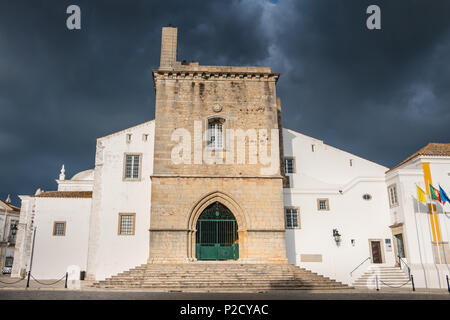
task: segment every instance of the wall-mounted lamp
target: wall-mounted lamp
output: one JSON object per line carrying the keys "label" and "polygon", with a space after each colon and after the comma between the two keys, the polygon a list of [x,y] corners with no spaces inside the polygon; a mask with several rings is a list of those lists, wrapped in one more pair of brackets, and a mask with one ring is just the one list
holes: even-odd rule
{"label": "wall-mounted lamp", "polygon": [[341,240],[341,236],[338,231],[337,229],[333,229],[333,236],[335,241],[338,247],[340,244]]}

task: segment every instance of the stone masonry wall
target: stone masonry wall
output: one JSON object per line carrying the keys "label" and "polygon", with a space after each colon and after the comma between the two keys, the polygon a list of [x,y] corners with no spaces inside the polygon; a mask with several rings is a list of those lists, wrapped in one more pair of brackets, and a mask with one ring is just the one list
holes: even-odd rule
{"label": "stone masonry wall", "polygon": [[[195,222],[204,206],[214,201],[219,201],[230,209],[237,219],[239,236],[239,260],[286,262],[282,176],[280,168],[280,153],[281,137],[271,138],[271,130],[280,128],[280,105],[276,96],[276,84],[279,74],[273,73],[266,67],[240,67],[200,66],[196,63],[183,63],[172,61],[169,68],[162,58],[160,69],[152,71],[156,95],[154,168],[152,177],[149,262],[172,261],[195,259]],[[206,163],[203,152],[206,147],[205,131],[210,118],[223,118],[224,149],[223,163]],[[184,129],[190,136],[190,162],[174,163],[172,156],[173,149],[181,142],[171,140],[176,129]],[[227,141],[227,129],[255,130],[257,135],[247,137],[245,143]],[[166,48],[171,47],[172,52],[177,52],[172,40],[177,30],[163,28],[162,57],[167,55]],[[269,172],[261,170],[268,167],[267,163],[262,163],[261,138],[267,143],[266,158],[275,159],[276,170]],[[245,151],[245,163],[237,163],[237,151]],[[249,142],[254,142],[257,150],[250,150]],[[250,163],[250,156],[256,156],[256,163]],[[260,135],[259,129],[267,130],[267,135]],[[201,154],[200,162],[196,154],[199,147]],[[218,154],[223,151],[214,151],[210,155]],[[167,31],[173,32],[169,38]],[[275,150],[271,151],[272,142]]]}

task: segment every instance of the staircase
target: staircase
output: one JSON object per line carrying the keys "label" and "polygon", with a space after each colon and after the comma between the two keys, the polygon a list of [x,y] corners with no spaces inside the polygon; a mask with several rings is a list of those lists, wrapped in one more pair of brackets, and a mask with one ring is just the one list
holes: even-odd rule
{"label": "staircase", "polygon": [[399,287],[404,284],[406,285],[402,286],[406,288],[411,288],[411,282],[409,282],[409,276],[407,272],[403,270],[398,267],[380,266],[369,266],[366,272],[352,284],[356,288],[363,288],[376,289],[376,275],[378,275],[378,288]]}
{"label": "staircase", "polygon": [[141,288],[168,291],[239,291],[272,290],[320,290],[351,289],[349,286],[299,267],[288,264],[257,264],[223,263],[218,262],[214,263],[195,262],[180,264],[144,264],[107,279],[94,283],[94,287],[101,288]]}

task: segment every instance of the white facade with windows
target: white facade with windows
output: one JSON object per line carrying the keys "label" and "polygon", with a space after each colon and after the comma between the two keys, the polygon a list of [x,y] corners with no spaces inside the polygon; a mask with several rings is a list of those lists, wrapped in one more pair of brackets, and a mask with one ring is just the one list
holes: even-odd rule
{"label": "white facade with windows", "polygon": [[[393,235],[393,241],[395,253],[403,257],[408,264],[415,279],[417,286],[424,287],[447,288],[446,275],[450,276],[450,249],[449,245],[450,235],[450,203],[430,200],[427,194],[428,205],[418,201],[417,192],[417,186],[426,191],[429,184],[437,187],[441,186],[449,196],[450,184],[450,147],[448,143],[445,152],[439,144],[430,144],[420,150],[415,157],[390,170],[386,176],[386,182],[391,191],[394,186],[397,193],[394,197],[395,201],[391,201],[389,211],[390,225]],[[431,205],[433,213],[429,214]]]}
{"label": "white facade with windows", "polygon": [[[285,157],[295,160],[295,173],[288,173],[290,188],[284,188],[284,197],[285,207],[298,207],[300,227],[286,230],[287,252],[289,262],[349,284],[358,278],[370,265],[371,259],[350,276],[350,272],[362,262],[371,256],[371,242],[379,242],[381,250],[381,265],[393,266],[395,262],[393,249],[386,245],[386,239],[391,241],[392,235],[389,228],[388,200],[385,179],[387,168],[325,144],[321,141],[290,130],[285,129],[283,133]],[[332,233],[335,229],[341,236],[341,243],[336,243]],[[370,195],[370,200],[363,199],[363,195]]]}
{"label": "white facade with windows", "polygon": [[0,269],[2,274],[7,274],[11,273],[11,271],[14,259],[14,251],[16,240],[16,235],[18,228],[19,219],[19,215],[20,209],[10,204],[10,199],[8,195],[8,199],[5,201],[0,200]]}
{"label": "white facade with windows", "polygon": [[[289,178],[289,187],[284,188],[287,254],[289,262],[348,284],[353,283],[370,265],[395,266],[397,262],[396,256],[401,255],[410,266],[417,280],[416,287],[443,287],[448,264],[434,264],[430,238],[426,238],[428,228],[426,216],[418,217],[420,224],[413,223],[414,184],[424,178],[419,168],[396,169],[386,175],[387,168],[325,144],[321,141],[284,128],[283,135],[286,174]],[[150,199],[154,138],[154,121],[149,122],[98,139],[94,169],[81,172],[68,181],[62,172],[58,181],[58,192],[39,191],[35,196],[22,196],[21,227],[19,232],[13,271],[13,276],[23,275],[30,262],[32,233],[33,227],[37,229],[33,265],[33,276],[44,279],[58,279],[69,265],[78,265],[83,270],[95,275],[97,281],[147,262],[149,254]],[[449,189],[450,157],[434,162],[433,169],[437,172],[435,177],[444,188]],[[207,139],[213,147],[221,147],[225,137],[221,123],[209,122],[210,135]],[[439,209],[443,242],[447,241],[450,228],[448,214],[449,209],[447,205]],[[401,234],[395,230],[401,222],[405,229]],[[418,228],[421,239],[417,242],[415,228]],[[365,260],[364,264],[350,275],[351,271]],[[404,243],[404,249],[397,246],[400,238]],[[418,261],[427,261],[428,266],[422,267]],[[340,237],[339,243],[334,239],[337,232]],[[424,248],[429,241],[429,250]]]}

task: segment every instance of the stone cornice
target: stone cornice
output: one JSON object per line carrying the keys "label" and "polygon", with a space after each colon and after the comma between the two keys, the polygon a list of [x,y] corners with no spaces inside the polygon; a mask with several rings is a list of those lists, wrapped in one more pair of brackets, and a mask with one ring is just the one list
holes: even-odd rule
{"label": "stone cornice", "polygon": [[239,81],[237,80],[248,81],[272,81],[277,82],[280,76],[280,73],[276,73],[260,71],[220,71],[178,70],[153,70],[152,72],[154,81],[159,80],[198,80],[221,81],[225,80],[229,81],[232,80]]}

